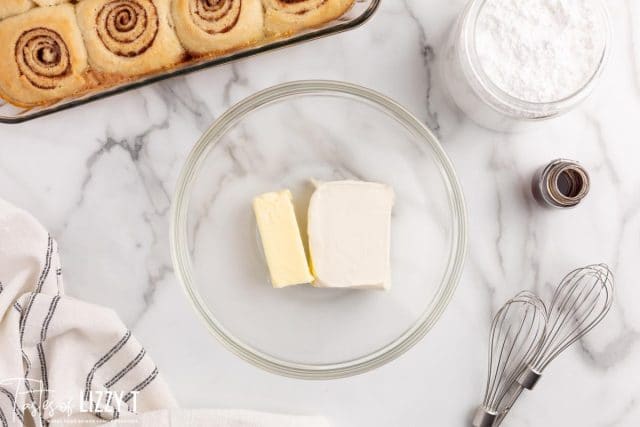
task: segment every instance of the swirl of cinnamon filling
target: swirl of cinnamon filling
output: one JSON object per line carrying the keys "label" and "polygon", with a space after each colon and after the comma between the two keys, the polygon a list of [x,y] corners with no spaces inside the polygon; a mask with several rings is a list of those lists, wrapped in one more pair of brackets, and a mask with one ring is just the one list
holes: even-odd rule
{"label": "swirl of cinnamon filling", "polygon": [[238,21],[241,11],[241,7],[242,0],[189,0],[189,10],[195,24],[204,31],[210,34],[226,33],[232,29]]}
{"label": "swirl of cinnamon filling", "polygon": [[319,8],[325,4],[328,0],[271,0],[271,4],[274,9],[282,11],[291,14],[295,14],[302,15],[309,12]]}
{"label": "swirl of cinnamon filling", "polygon": [[152,45],[157,35],[159,26],[159,20],[156,8],[150,0],[112,0],[104,5],[97,15],[96,20],[96,28],[101,41],[107,49],[116,55],[124,57],[134,57],[143,53]]}
{"label": "swirl of cinnamon filling", "polygon": [[32,85],[41,89],[55,89],[59,84],[61,79],[71,74],[71,64],[69,50],[61,36],[56,32],[46,28],[39,27],[23,32],[16,43],[15,51],[17,64],[21,74],[25,76]]}

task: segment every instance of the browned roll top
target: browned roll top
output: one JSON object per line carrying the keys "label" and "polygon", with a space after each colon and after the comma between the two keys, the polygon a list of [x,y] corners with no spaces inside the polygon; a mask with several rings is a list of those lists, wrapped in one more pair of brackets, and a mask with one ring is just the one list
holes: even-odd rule
{"label": "browned roll top", "polygon": [[242,0],[189,0],[189,10],[195,24],[204,31],[210,34],[225,33],[234,28],[238,21],[241,12],[242,4]]}
{"label": "browned roll top", "polygon": [[96,16],[96,28],[100,39],[106,48],[116,55],[124,57],[134,57],[143,53],[152,45],[157,35],[159,26],[159,20],[156,8],[150,0],[114,0],[105,4]]}
{"label": "browned roll top", "polygon": [[302,15],[309,12],[319,8],[325,4],[329,0],[274,0],[279,10],[289,13]]}
{"label": "browned roll top", "polygon": [[56,32],[46,28],[38,27],[24,32],[19,36],[15,49],[16,59],[20,73],[34,86],[41,89],[54,89],[60,84],[60,80],[72,73],[69,50],[61,36]]}

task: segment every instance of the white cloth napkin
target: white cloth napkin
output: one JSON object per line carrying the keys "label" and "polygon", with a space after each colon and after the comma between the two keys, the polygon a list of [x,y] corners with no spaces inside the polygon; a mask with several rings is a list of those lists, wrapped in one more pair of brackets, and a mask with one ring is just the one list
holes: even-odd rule
{"label": "white cloth napkin", "polygon": [[0,427],[28,425],[42,426],[55,425],[94,425],[109,422],[153,427],[174,426],[238,426],[319,427],[328,425],[322,418],[283,416],[243,411],[193,411],[179,410],[165,382],[161,379],[157,367],[140,344],[112,310],[86,303],[65,295],[56,243],[32,216],[0,200]]}

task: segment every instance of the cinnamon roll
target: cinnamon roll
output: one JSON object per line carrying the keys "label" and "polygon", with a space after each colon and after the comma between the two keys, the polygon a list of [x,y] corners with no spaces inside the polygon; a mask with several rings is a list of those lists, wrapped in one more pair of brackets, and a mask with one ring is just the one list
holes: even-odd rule
{"label": "cinnamon roll", "polygon": [[32,0],[39,6],[51,6],[58,5],[64,3],[68,3],[72,1],[70,0]]}
{"label": "cinnamon roll", "polygon": [[24,12],[30,9],[33,5],[32,0],[0,0],[0,19],[19,14]]}
{"label": "cinnamon roll", "polygon": [[171,7],[172,16],[176,32],[184,47],[193,55],[200,55],[215,52],[226,52],[255,42],[263,37],[263,16],[261,0],[171,0]]}
{"label": "cinnamon roll", "polygon": [[184,58],[184,51],[169,23],[169,0],[83,0],[76,5],[77,18],[87,49],[90,65],[96,71],[127,76],[144,74],[176,64]]}
{"label": "cinnamon roll", "polygon": [[78,92],[85,87],[85,72],[87,68],[87,57],[81,34],[75,18],[74,7],[69,4],[44,8],[34,8],[27,12],[0,22],[0,95],[11,103],[22,106],[32,106],[63,98]]}
{"label": "cinnamon roll", "polygon": [[265,28],[268,33],[273,34],[285,34],[295,32],[307,28],[318,26],[335,19],[346,13],[353,4],[355,0],[263,0],[265,11]]}

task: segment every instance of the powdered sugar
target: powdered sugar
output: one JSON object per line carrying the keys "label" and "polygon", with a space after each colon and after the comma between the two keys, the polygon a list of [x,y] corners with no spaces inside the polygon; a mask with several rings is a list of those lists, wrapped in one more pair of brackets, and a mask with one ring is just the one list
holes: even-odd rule
{"label": "powdered sugar", "polygon": [[596,0],[487,0],[478,18],[476,29],[476,47],[482,68],[490,79],[501,89],[517,99],[533,102],[550,102],[560,100],[573,94],[585,85],[594,74],[602,57],[606,35],[606,27]]}

